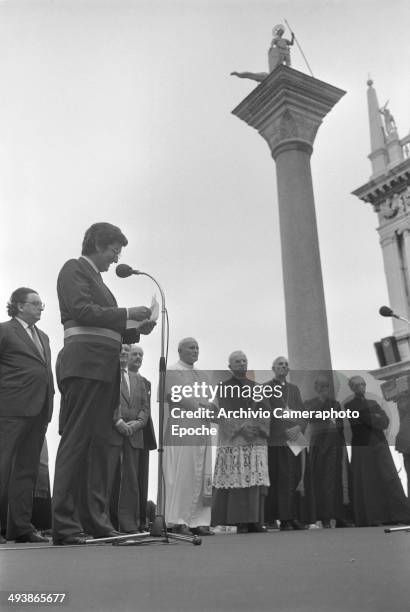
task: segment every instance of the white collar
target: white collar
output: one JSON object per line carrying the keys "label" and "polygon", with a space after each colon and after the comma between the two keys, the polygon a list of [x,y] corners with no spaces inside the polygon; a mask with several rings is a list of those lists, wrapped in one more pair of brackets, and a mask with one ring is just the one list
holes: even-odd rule
{"label": "white collar", "polygon": [[95,271],[98,274],[100,274],[100,272],[94,262],[88,257],[84,255],[81,255],[80,258],[82,258],[86,260]]}
{"label": "white collar", "polygon": [[179,360],[177,363],[177,367],[178,365],[181,369],[192,370],[194,369],[194,365],[192,364],[186,364],[188,363],[181,361],[183,360]]}
{"label": "white collar", "polygon": [[29,324],[17,316],[13,317],[20,323],[22,327],[26,330],[30,327]]}

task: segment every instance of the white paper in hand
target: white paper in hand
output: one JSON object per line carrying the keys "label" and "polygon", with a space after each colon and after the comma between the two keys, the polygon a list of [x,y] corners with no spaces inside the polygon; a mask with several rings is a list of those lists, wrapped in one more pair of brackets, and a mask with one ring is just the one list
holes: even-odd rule
{"label": "white paper in hand", "polygon": [[159,304],[156,298],[155,294],[152,298],[151,307],[150,305],[151,310],[151,314],[150,319],[152,321],[157,321],[157,320],[159,316]]}
{"label": "white paper in hand", "polygon": [[148,321],[157,321],[159,314],[159,304],[157,300],[155,294],[152,298],[150,309],[151,309],[151,314],[150,318],[142,321],[138,321],[127,319],[126,329],[139,329],[142,325]]}

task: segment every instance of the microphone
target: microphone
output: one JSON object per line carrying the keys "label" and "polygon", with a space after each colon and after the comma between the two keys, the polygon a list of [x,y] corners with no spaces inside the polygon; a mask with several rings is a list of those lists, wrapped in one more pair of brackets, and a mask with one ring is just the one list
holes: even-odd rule
{"label": "microphone", "polygon": [[405,322],[409,324],[410,322],[408,319],[400,315],[395,314],[391,308],[387,306],[381,306],[379,309],[379,314],[384,317],[392,317]]}
{"label": "microphone", "polygon": [[379,310],[379,314],[384,317],[395,317],[398,316],[394,314],[392,309],[390,307],[386,306],[381,306]]}
{"label": "microphone", "polygon": [[136,270],[135,270],[130,266],[126,264],[118,264],[116,267],[116,272],[117,276],[121,278],[125,278],[135,274],[140,274],[140,271]]}

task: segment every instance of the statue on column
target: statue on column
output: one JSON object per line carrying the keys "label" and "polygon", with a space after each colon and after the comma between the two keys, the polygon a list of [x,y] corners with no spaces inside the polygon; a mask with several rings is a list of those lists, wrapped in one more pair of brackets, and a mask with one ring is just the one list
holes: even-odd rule
{"label": "statue on column", "polygon": [[389,101],[387,101],[384,106],[379,109],[379,111],[383,116],[385,127],[386,133],[389,134],[396,130],[397,129],[393,115],[387,107]]}
{"label": "statue on column", "polygon": [[295,37],[293,32],[291,32],[291,39],[289,40],[283,37],[286,28],[280,23],[273,28],[273,38],[268,53],[269,73],[265,72],[256,73],[250,72],[233,72],[230,74],[242,78],[247,78],[261,83],[279,64],[291,65],[290,55],[290,51],[289,47],[293,45]]}

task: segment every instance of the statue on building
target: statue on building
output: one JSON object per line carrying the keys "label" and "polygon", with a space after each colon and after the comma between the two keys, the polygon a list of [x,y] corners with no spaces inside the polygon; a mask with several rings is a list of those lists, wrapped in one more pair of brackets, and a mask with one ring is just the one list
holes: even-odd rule
{"label": "statue on building", "polygon": [[273,38],[268,53],[269,73],[265,72],[254,73],[252,72],[231,72],[231,74],[240,78],[247,78],[261,83],[279,64],[291,65],[290,55],[290,51],[289,47],[293,45],[295,37],[292,31],[290,40],[283,38],[285,28],[281,23],[273,28]]}
{"label": "statue on building", "polygon": [[390,111],[387,107],[389,101],[387,101],[384,106],[379,109],[379,111],[383,116],[385,127],[386,133],[389,134],[397,130],[396,126],[395,121],[391,112]]}

